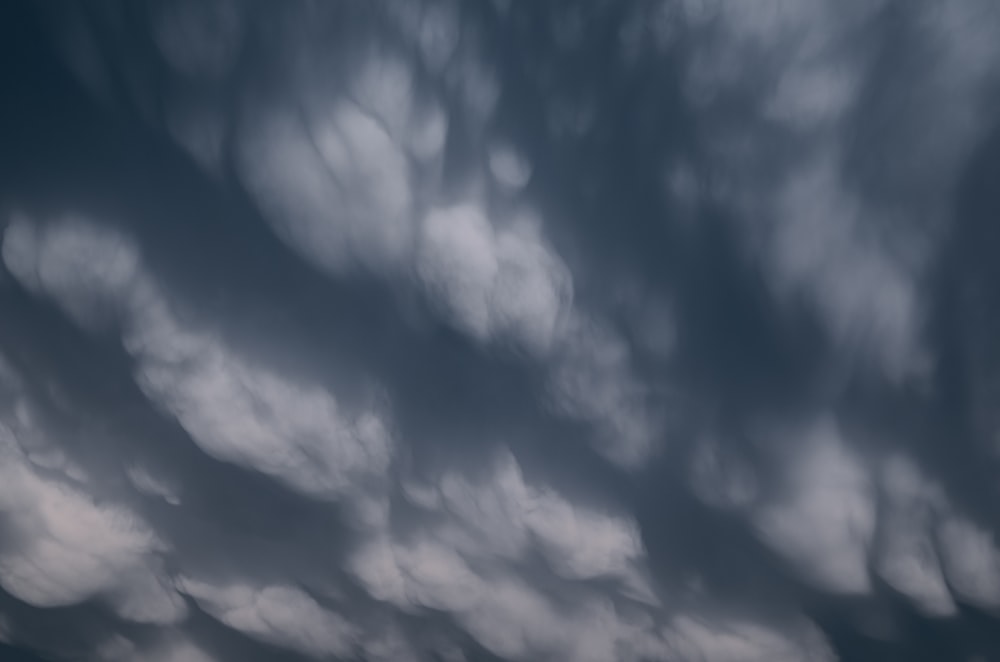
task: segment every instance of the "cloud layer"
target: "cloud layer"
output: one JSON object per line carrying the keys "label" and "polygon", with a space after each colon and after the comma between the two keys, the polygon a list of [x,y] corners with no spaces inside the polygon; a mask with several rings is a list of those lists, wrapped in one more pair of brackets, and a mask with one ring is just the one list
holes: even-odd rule
{"label": "cloud layer", "polygon": [[696,662],[989,659],[1000,654],[1000,549],[996,537],[996,391],[995,196],[1000,12],[987,0],[928,2],[673,0],[560,3],[469,2],[279,3],[182,1],[38,6],[14,1],[0,12],[0,75],[13,100],[0,115],[0,283],[0,644],[40,659],[170,662],[261,660]]}

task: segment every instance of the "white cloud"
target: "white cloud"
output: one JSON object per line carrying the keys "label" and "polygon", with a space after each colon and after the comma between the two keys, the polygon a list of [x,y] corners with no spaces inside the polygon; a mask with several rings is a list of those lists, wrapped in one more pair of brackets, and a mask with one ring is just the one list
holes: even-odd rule
{"label": "white cloud", "polygon": [[433,501],[453,519],[440,528],[438,536],[464,554],[482,557],[498,556],[516,560],[532,548],[543,556],[557,575],[570,579],[616,578],[627,582],[647,599],[652,599],[649,586],[640,586],[639,571],[645,556],[636,522],[624,514],[617,515],[575,505],[548,487],[538,487],[527,484],[513,455],[504,449],[495,459],[487,475],[475,477],[448,472],[441,479],[438,486],[440,497]]}
{"label": "white cloud", "polygon": [[616,463],[627,468],[639,467],[655,450],[664,423],[656,412],[656,402],[646,385],[635,376],[632,369],[631,349],[624,339],[601,320],[573,313],[566,320],[564,334],[561,339],[559,356],[554,357],[550,384],[555,408],[575,418],[595,425],[597,435],[595,446],[597,450]]}
{"label": "white cloud", "polygon": [[108,599],[122,617],[140,622],[163,623],[176,622],[186,614],[186,608],[158,567],[157,554],[164,547],[146,524],[133,513],[121,506],[98,503],[80,489],[37,473],[20,453],[12,432],[7,427],[0,427],[0,508],[9,523],[9,537],[0,547],[0,586],[20,599],[38,607],[72,605],[97,595]]}
{"label": "white cloud", "polygon": [[316,601],[300,589],[286,585],[271,585],[258,587],[240,584],[220,585],[189,579],[183,579],[178,582],[181,589],[196,600],[200,607],[227,625],[256,639],[318,658],[348,657],[354,649],[358,634],[356,628],[339,615],[321,607]]}
{"label": "white cloud", "polygon": [[486,587],[479,577],[472,572],[463,558],[453,550],[431,539],[418,539],[402,543],[379,537],[365,544],[357,553],[351,563],[352,569],[375,598],[391,602],[404,609],[420,606],[454,612],[466,609],[480,600]]}
{"label": "white cloud", "polygon": [[414,111],[416,86],[412,64],[402,57],[386,48],[382,50],[377,44],[369,48],[370,52],[361,58],[356,69],[349,76],[350,96],[356,103],[384,127],[388,135],[399,141],[405,134],[410,118]]}
{"label": "white cloud", "polygon": [[572,293],[570,276],[564,264],[545,245],[536,226],[526,221],[495,228],[477,206],[470,204],[431,210],[423,222],[416,264],[417,271],[426,290],[458,327],[478,340],[510,340],[537,354],[546,354],[556,340],[562,316],[570,305]]}
{"label": "white cloud", "polygon": [[864,465],[846,446],[833,422],[824,421],[807,430],[797,442],[797,447],[785,447],[790,455],[787,480],[787,494],[757,507],[751,518],[763,541],[793,564],[806,578],[819,587],[839,593],[866,594],[871,586],[868,571],[868,551],[874,535],[876,522],[873,485]]}
{"label": "white cloud", "polygon": [[340,498],[364,481],[382,476],[391,461],[392,442],[379,404],[353,413],[344,412],[331,393],[320,385],[295,381],[230,350],[218,333],[197,327],[178,315],[151,276],[144,270],[133,244],[116,232],[72,219],[41,228],[22,220],[10,226],[5,234],[4,257],[18,278],[40,293],[51,297],[71,316],[87,326],[106,317],[105,310],[115,310],[123,331],[123,344],[135,361],[135,378],[145,394],[161,408],[173,415],[199,446],[212,456],[272,475],[298,491],[323,498]]}
{"label": "white cloud", "polygon": [[[411,217],[413,204],[410,188],[408,165],[404,154],[376,118],[368,114],[359,106],[348,102],[337,106],[330,121],[312,127],[312,132],[325,164],[334,178],[333,186],[340,194],[337,207],[328,211],[347,227],[347,232],[355,252],[366,266],[383,269],[408,257],[412,250],[413,221]],[[299,244],[300,250],[308,250],[308,245],[303,242]],[[304,238],[307,242],[312,235],[310,231]]]}
{"label": "white cloud", "polygon": [[412,202],[409,167],[404,154],[379,122],[355,103],[347,100],[312,113],[281,108],[257,109],[240,133],[237,162],[240,175],[278,235],[314,265],[340,275],[359,266],[379,273],[396,268],[412,254]]}
{"label": "white cloud", "polygon": [[36,468],[55,472],[79,483],[87,482],[87,474],[78,463],[69,458],[54,436],[47,431],[43,424],[46,418],[32,400],[22,394],[14,394],[6,422],[24,459]]}
{"label": "white cloud", "polygon": [[134,245],[119,234],[77,217],[69,217],[51,225],[35,224],[22,216],[15,216],[4,231],[2,253],[4,264],[20,283],[31,291],[53,298],[75,322],[88,329],[100,328],[119,313],[138,274],[137,251]]}
{"label": "white cloud", "polygon": [[666,634],[672,653],[671,659],[689,661],[710,660],[714,662],[831,662],[837,659],[821,635],[812,625],[797,624],[787,632],[770,629],[751,622],[701,620],[688,616],[683,616],[674,620]]}
{"label": "white cloud", "polygon": [[179,73],[189,76],[204,77],[213,79],[223,77],[234,67],[242,45],[244,22],[240,6],[231,0],[181,0],[183,1],[155,5],[152,14],[152,36],[167,62]]}
{"label": "white cloud", "polygon": [[379,540],[361,549],[352,565],[357,576],[374,597],[391,602],[404,609],[423,607],[446,611],[483,646],[495,654],[508,659],[529,660],[552,655],[561,659],[600,660],[612,659],[617,639],[613,621],[608,624],[593,622],[594,608],[559,609],[545,596],[524,584],[508,571],[494,566],[485,574],[476,574],[459,554],[428,538],[406,543]]}
{"label": "white cloud", "polygon": [[166,549],[145,522],[124,506],[96,501],[88,492],[90,485],[89,475],[69,459],[42,424],[43,420],[30,399],[16,389],[4,394],[3,409],[5,419],[0,424],[0,514],[8,525],[6,539],[0,543],[0,583],[9,593],[30,604],[42,607],[72,605],[97,596],[107,602],[125,619],[143,623],[166,624],[177,622],[186,615],[186,608],[162,568],[160,555]]}
{"label": "white cloud", "polygon": [[489,148],[488,161],[490,170],[497,182],[507,189],[513,191],[523,188],[528,182],[531,176],[532,169],[530,164],[524,156],[520,154],[511,146],[504,144],[499,144]]}
{"label": "white cloud", "polygon": [[936,537],[940,551],[941,563],[951,591],[967,602],[983,608],[1000,609],[1000,554],[993,533],[962,516],[952,515],[947,517],[939,524]]}
{"label": "white cloud", "polygon": [[759,492],[758,478],[749,462],[732,450],[713,438],[705,437],[697,443],[691,461],[690,478],[692,490],[699,499],[711,506],[726,509],[741,509],[750,505],[756,498]]}
{"label": "white cloud", "polygon": [[[980,99],[995,83],[1000,51],[991,36],[1000,22],[1000,12],[981,0],[959,0],[944,7],[934,2],[907,3],[907,16],[890,35],[878,17],[884,2],[773,1],[751,9],[739,2],[702,3],[703,11],[688,11],[688,25],[698,37],[686,76],[690,102],[700,108],[736,104],[738,123],[732,112],[706,113],[704,140],[723,184],[716,193],[737,215],[737,229],[782,304],[809,306],[828,330],[841,357],[858,358],[850,367],[898,381],[924,378],[930,367],[923,336],[925,302],[920,292],[938,237],[949,218],[953,185],[965,156],[991,120],[982,114]],[[878,58],[892,57],[896,64],[888,77]]]}
{"label": "white cloud", "polygon": [[436,75],[440,75],[451,61],[457,50],[461,33],[460,19],[456,3],[451,0],[418,0],[414,2],[386,5],[386,12],[395,23],[402,37],[411,41],[426,66]]}
{"label": "white cloud", "polygon": [[274,476],[294,489],[320,498],[338,498],[371,477],[380,477],[391,462],[392,442],[380,414],[373,410],[351,415],[344,412],[331,394],[321,386],[291,380],[229,350],[218,336],[185,327],[163,301],[138,315],[124,341],[127,349],[137,361],[136,380],[148,397],[175,417],[198,445],[210,455]]}
{"label": "white cloud", "polygon": [[912,462],[902,457],[890,458],[883,468],[882,481],[884,503],[881,509],[875,568],[887,583],[911,599],[926,614],[939,617],[955,615],[956,610],[942,572],[932,533],[933,518],[943,503],[943,497],[935,485],[914,466]]}
{"label": "white cloud", "polygon": [[607,577],[632,578],[636,570],[636,564],[644,559],[645,554],[639,535],[638,526],[629,518],[611,516],[577,507],[548,491],[542,491],[527,512],[526,522],[529,530],[534,534],[555,572],[560,575],[576,579]]}
{"label": "white cloud", "polygon": [[103,662],[215,662],[214,658],[208,655],[205,651],[182,635],[175,632],[170,632],[140,646],[124,636],[116,635],[101,644],[96,652],[96,657]]}
{"label": "white cloud", "polygon": [[448,313],[463,330],[480,340],[488,339],[491,328],[490,293],[499,268],[494,246],[492,229],[486,217],[474,206],[467,205],[448,209],[432,211],[424,221],[417,263],[418,272],[431,296],[442,304]]}
{"label": "white cloud", "polygon": [[222,176],[226,153],[226,135],[229,128],[228,120],[216,99],[195,94],[177,95],[167,100],[164,111],[166,127],[174,141],[188,153],[205,171],[215,176]]}
{"label": "white cloud", "polygon": [[298,96],[250,110],[248,119],[240,129],[236,148],[238,173],[277,234],[307,260],[336,276],[361,268],[380,275],[404,275],[413,260],[418,218],[426,199],[434,197],[435,171],[447,137],[448,115],[434,94],[417,92],[412,65],[387,47],[374,43],[352,56],[357,61],[338,88],[330,88],[330,66],[317,45],[314,60],[295,75]]}
{"label": "white cloud", "polygon": [[531,660],[548,658],[579,660],[583,662],[608,660],[625,657],[616,655],[617,645],[626,643],[618,641],[617,623],[609,605],[594,603],[579,605],[574,609],[558,609],[539,592],[512,578],[506,578],[491,583],[484,598],[458,618],[469,632],[484,647],[500,657],[515,660]]}
{"label": "white cloud", "polygon": [[862,352],[865,358],[878,361],[889,375],[900,378],[922,370],[926,360],[921,353],[919,336],[924,313],[916,288],[915,275],[906,262],[895,258],[875,231],[865,229],[872,224],[871,211],[864,208],[860,200],[844,189],[834,161],[804,163],[788,178],[777,199],[777,210],[782,220],[774,229],[770,266],[777,281],[774,289],[787,301],[807,292],[821,313],[835,341],[843,347]]}
{"label": "white cloud", "polygon": [[178,488],[168,480],[154,474],[146,467],[139,465],[134,465],[126,468],[127,477],[137,491],[148,496],[160,498],[171,505],[179,505],[181,501]]}
{"label": "white cloud", "polygon": [[[469,474],[446,471],[435,484],[409,486],[408,495],[415,496],[414,503],[430,510],[424,526],[404,538],[387,532],[365,541],[352,556],[348,567],[373,597],[410,611],[423,607],[447,612],[482,645],[502,658],[531,660],[547,657],[585,660],[640,659],[630,640],[632,632],[617,612],[616,601],[630,604],[637,613],[659,604],[645,574],[645,555],[634,520],[574,504],[548,487],[527,484],[513,455],[503,450],[482,473]],[[523,583],[515,566],[539,556],[547,561],[543,569],[568,582],[595,579],[616,580],[619,589],[606,592],[575,582],[576,590],[562,602]]]}

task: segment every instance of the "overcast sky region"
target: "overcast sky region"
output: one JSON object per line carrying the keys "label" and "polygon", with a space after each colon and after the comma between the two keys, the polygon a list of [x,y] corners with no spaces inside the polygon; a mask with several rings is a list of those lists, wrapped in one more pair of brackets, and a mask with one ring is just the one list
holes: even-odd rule
{"label": "overcast sky region", "polygon": [[7,0],[0,2],[0,660],[43,662],[1000,662],[1000,4],[992,0]]}

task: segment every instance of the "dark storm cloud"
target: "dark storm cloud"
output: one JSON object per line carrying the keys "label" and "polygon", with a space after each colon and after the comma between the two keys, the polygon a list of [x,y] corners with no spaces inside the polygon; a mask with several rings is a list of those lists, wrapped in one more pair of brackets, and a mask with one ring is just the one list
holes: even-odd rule
{"label": "dark storm cloud", "polygon": [[488,2],[192,2],[11,3],[4,8],[0,258],[0,639],[13,650],[54,659],[143,660],[698,660],[971,659],[1000,653],[992,628],[1000,602],[1000,555],[996,535],[992,231],[999,12],[988,2]]}

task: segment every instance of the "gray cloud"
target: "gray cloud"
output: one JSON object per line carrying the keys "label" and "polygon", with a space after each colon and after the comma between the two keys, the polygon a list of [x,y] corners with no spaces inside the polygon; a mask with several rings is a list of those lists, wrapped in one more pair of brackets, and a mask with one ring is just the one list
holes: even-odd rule
{"label": "gray cloud", "polygon": [[536,4],[503,2],[265,3],[216,0],[35,6],[17,1],[0,11],[0,78],[13,99],[0,116],[0,299],[0,642],[51,659],[182,661],[349,659],[414,662],[495,660],[674,661],[987,659],[1000,654],[994,624],[1000,605],[1000,549],[996,545],[994,288],[995,132],[999,13],[985,0],[939,3],[654,0]]}

